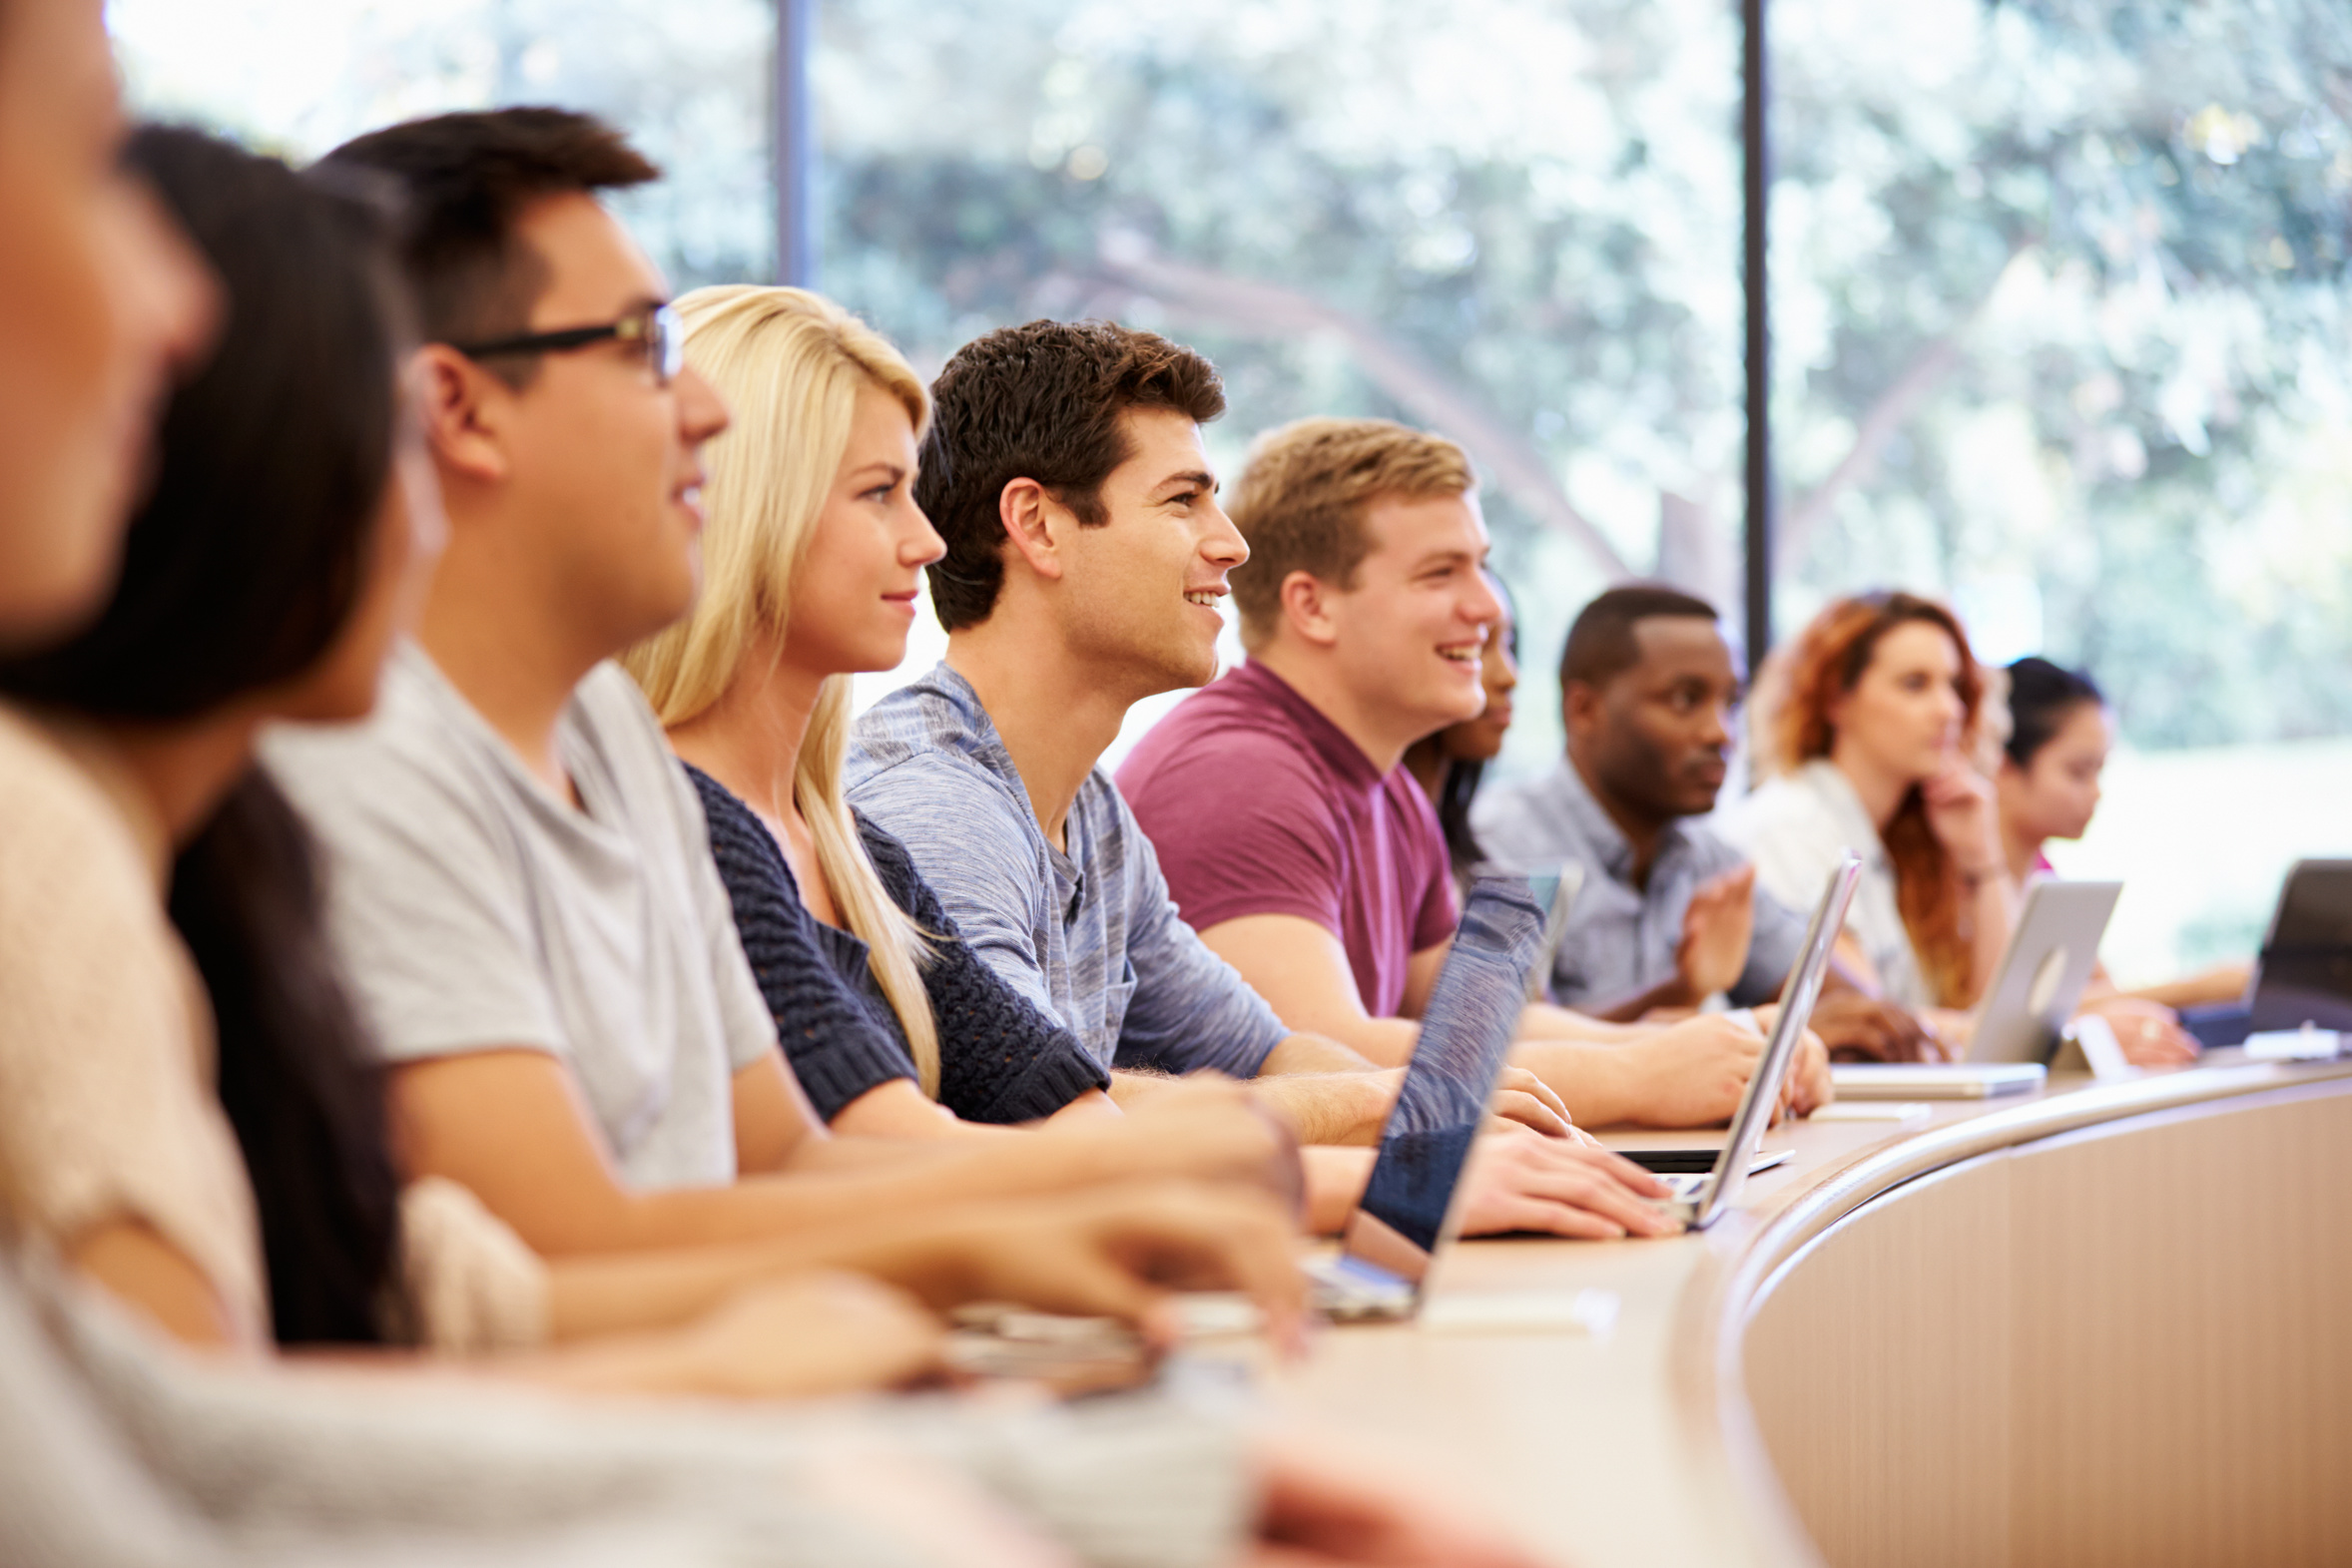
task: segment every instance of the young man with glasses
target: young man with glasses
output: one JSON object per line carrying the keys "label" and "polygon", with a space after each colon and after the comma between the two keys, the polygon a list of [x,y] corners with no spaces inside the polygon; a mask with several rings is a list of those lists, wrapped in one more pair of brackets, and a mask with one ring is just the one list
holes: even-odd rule
{"label": "young man with glasses", "polygon": [[[713,388],[681,362],[663,280],[595,194],[652,180],[655,171],[606,126],[559,110],[517,109],[415,122],[362,137],[329,157],[328,166],[391,175],[408,197],[406,257],[425,342],[416,355],[417,409],[449,516],[449,542],[410,644],[394,658],[374,718],[345,732],[282,732],[267,743],[267,761],[322,840],[330,862],[329,932],[382,1052],[411,1170],[458,1180],[542,1253],[575,1253],[742,1240],[960,1200],[1060,1191],[1107,1179],[1176,1174],[1288,1189],[1297,1168],[1280,1135],[1230,1091],[1204,1089],[1182,1113],[1183,1138],[1118,1127],[1037,1134],[983,1147],[843,1146],[816,1121],[784,1061],[709,853],[700,804],[634,685],[610,657],[684,613],[698,588],[700,449],[729,419]],[[1243,1226],[1211,1263],[1279,1283],[1288,1260]]]}

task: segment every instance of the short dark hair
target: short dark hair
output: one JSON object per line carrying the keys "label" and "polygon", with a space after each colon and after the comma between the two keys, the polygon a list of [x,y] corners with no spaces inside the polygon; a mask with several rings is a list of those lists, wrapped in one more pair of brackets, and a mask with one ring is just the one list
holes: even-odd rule
{"label": "short dark hair", "polygon": [[2086,704],[2104,706],[2104,695],[2087,674],[2066,669],[2038,655],[2018,660],[2007,668],[2010,684],[2008,703],[2013,727],[2004,748],[2008,757],[2021,770],[2030,768],[2035,757],[2053,739],[2077,708]]}
{"label": "short dark hair", "polygon": [[[520,333],[549,277],[545,261],[516,239],[514,231],[526,208],[547,197],[628,188],[658,180],[661,172],[612,127],[590,115],[548,107],[516,107],[487,111],[454,113],[413,120],[361,135],[327,154],[320,167],[369,169],[397,181],[408,213],[401,253],[425,340],[461,343]],[[537,361],[519,357],[498,368],[515,385],[524,384]]]}
{"label": "short dark hair", "polygon": [[1102,321],[1038,320],[988,333],[957,350],[932,385],[934,411],[913,493],[946,545],[946,555],[928,568],[933,605],[942,627],[950,632],[984,622],[995,607],[1003,576],[999,499],[1006,484],[1025,477],[1044,487],[1086,527],[1105,523],[1099,487],[1133,452],[1120,418],[1130,408],[1167,408],[1206,424],[1226,409],[1221,379],[1206,357],[1156,334]]}
{"label": "short dark hair", "polygon": [[1640,621],[1657,617],[1688,617],[1719,621],[1718,611],[1704,600],[1660,583],[1634,583],[1607,589],[1582,610],[1570,628],[1561,656],[1558,680],[1562,692],[1573,682],[1598,687],[1638,663],[1640,655],[1634,629]]}

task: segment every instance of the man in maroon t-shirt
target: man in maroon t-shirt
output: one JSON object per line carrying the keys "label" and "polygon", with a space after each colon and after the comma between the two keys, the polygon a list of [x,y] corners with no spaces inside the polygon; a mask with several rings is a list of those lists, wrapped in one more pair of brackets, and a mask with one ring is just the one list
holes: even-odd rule
{"label": "man in maroon t-shirt", "polygon": [[[1121,791],[1153,844],[1180,913],[1292,1026],[1339,1038],[1376,1061],[1405,1061],[1452,935],[1456,911],[1443,832],[1426,797],[1399,764],[1413,742],[1482,710],[1481,651],[1502,610],[1483,573],[1488,544],[1468,456],[1444,438],[1378,419],[1309,419],[1268,433],[1254,446],[1230,510],[1252,553],[1230,576],[1249,662],[1183,702],[1145,738],[1116,776]],[[1734,1107],[1763,1044],[1760,1034],[1722,1018],[1701,1017],[1667,1029],[1622,1029],[1539,1003],[1526,1010],[1516,1061],[1548,1080],[1584,1124],[1700,1125],[1722,1121]],[[1826,1058],[1812,1039],[1787,1092],[1800,1114],[1828,1096]]]}

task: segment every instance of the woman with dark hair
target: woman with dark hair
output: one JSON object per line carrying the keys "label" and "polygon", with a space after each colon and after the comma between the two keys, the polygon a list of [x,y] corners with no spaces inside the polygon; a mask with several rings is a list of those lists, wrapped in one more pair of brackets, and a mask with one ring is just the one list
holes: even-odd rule
{"label": "woman with dark hair", "polygon": [[1502,609],[1501,618],[1491,630],[1481,661],[1485,706],[1478,715],[1427,737],[1407,750],[1402,763],[1435,804],[1458,883],[1466,880],[1471,867],[1485,857],[1470,824],[1470,810],[1488,765],[1499,756],[1512,715],[1511,695],[1518,684],[1519,643],[1515,607],[1502,581],[1488,573],[1488,583]]}
{"label": "woman with dark hair", "polygon": [[[933,1367],[939,1328],[917,1306],[871,1282],[806,1274],[836,1264],[899,1283],[945,1307],[973,1293],[1136,1315],[1149,1304],[1076,1288],[1073,1253],[1234,1231],[1250,1222],[1205,1196],[1109,1213],[1107,1196],[932,1215],[771,1244],[542,1262],[454,1182],[400,1183],[389,1141],[379,1067],[318,935],[318,890],[302,825],[250,759],[264,722],[353,720],[369,711],[388,649],[413,617],[443,527],[424,455],[401,410],[401,307],[372,206],[193,132],[147,131],[130,152],[216,264],[232,306],[220,353],[168,406],[152,490],[131,525],[120,586],[95,623],[69,644],[0,666],[0,685],[60,753],[50,784],[10,800],[76,849],[0,889],[0,907],[36,899],[44,917],[0,959],[0,1201],[20,1231],[49,1238],[75,1268],[188,1340],[258,1349],[270,1343],[411,1341],[475,1351],[629,1332],[637,1336],[515,1364],[558,1380],[743,1392],[810,1392],[894,1383]],[[694,1332],[646,1333],[710,1310],[748,1287],[755,1294]],[[168,869],[170,924],[155,904]]]}
{"label": "woman with dark hair", "polygon": [[[2044,850],[2049,839],[2077,839],[2086,830],[2099,803],[2102,772],[2114,740],[2113,720],[2099,689],[2088,676],[2035,656],[2009,666],[2011,729],[1996,781],[2007,863],[2020,882],[2052,868]],[[2243,962],[2222,965],[2188,978],[2126,992],[2114,991],[2101,966],[2084,1009],[2105,1016],[2127,1058],[2140,1065],[2171,1065],[2194,1059],[2195,1039],[2179,1027],[2174,1008],[2234,1000],[2244,992],[2249,968]]]}
{"label": "woman with dark hair", "polygon": [[1984,705],[1984,681],[1956,615],[1937,602],[1893,591],[1835,601],[1767,665],[1753,708],[1757,764],[1766,781],[1727,820],[1726,834],[1756,861],[1759,884],[1791,908],[1811,905],[1840,854],[1851,848],[1866,862],[1847,927],[1865,976],[1890,1000],[1911,1010],[1972,1008],[1998,962],[2014,921],[2017,891],[2003,855],[1993,785],[1969,762]]}

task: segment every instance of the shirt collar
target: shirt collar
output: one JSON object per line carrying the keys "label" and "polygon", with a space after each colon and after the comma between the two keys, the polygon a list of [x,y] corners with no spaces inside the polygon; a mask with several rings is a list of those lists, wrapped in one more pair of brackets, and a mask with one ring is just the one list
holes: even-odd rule
{"label": "shirt collar", "polygon": [[[1604,871],[1617,882],[1630,886],[1634,849],[1624,832],[1593,794],[1571,760],[1563,756],[1543,784],[1558,809],[1567,818]],[[1683,822],[1677,818],[1660,829],[1656,853],[1651,862],[1652,875],[1687,838]]]}
{"label": "shirt collar", "polygon": [[1273,671],[1255,660],[1247,660],[1221,678],[1238,689],[1259,694],[1291,718],[1307,744],[1343,781],[1370,791],[1379,788],[1386,780],[1360,746],[1317,707]]}

